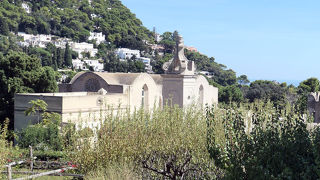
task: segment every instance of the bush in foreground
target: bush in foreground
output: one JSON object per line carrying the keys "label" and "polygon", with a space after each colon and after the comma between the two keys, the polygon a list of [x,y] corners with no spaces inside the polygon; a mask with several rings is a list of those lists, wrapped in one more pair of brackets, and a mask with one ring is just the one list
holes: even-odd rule
{"label": "bush in foreground", "polygon": [[215,162],[217,166],[226,171],[225,178],[228,179],[319,179],[320,171],[320,128],[307,128],[307,117],[295,113],[293,109],[289,107],[282,110],[275,109],[272,104],[254,104],[249,108],[241,107],[231,107],[224,109],[209,110],[207,115],[208,131],[208,148],[211,157]]}
{"label": "bush in foreground", "polygon": [[78,164],[81,172],[92,176],[104,174],[107,177],[113,176],[115,169],[124,169],[120,172],[133,178],[144,179],[157,179],[165,177],[170,179],[185,178],[197,179],[202,178],[211,179],[215,177],[217,169],[214,167],[207,150],[206,131],[206,123],[203,111],[192,108],[185,110],[176,107],[174,108],[165,107],[162,109],[156,109],[150,114],[142,109],[131,114],[127,112],[114,115],[111,112],[101,123],[101,128],[97,131],[98,136],[95,140],[87,138],[77,141],[78,144],[71,149],[71,160]]}

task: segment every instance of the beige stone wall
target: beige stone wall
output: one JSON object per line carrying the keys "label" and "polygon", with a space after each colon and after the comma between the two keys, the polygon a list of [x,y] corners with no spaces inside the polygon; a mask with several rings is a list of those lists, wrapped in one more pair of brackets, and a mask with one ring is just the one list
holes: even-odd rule
{"label": "beige stone wall", "polygon": [[164,104],[169,103],[169,105],[179,105],[181,108],[183,105],[183,80],[181,75],[177,75],[165,74],[167,75],[162,75],[163,81],[163,87],[162,92],[163,102]]}
{"label": "beige stone wall", "polygon": [[196,76],[184,76],[183,79],[183,107],[188,106],[196,104],[198,101],[198,90],[196,86],[197,81]]}
{"label": "beige stone wall", "polygon": [[[202,105],[204,107],[207,105],[211,105],[219,103],[218,102],[218,88],[214,87],[210,85],[209,84],[206,78],[201,75],[199,75],[197,76],[196,90],[196,94],[198,98],[198,103]],[[203,88],[203,93],[200,93],[200,90],[202,86]],[[200,97],[201,94],[204,97]],[[202,102],[199,101],[202,100]]]}
{"label": "beige stone wall", "polygon": [[62,122],[69,123],[69,122],[77,124],[98,124],[97,122],[103,121],[111,112],[115,114],[121,111],[125,112],[129,107],[129,100],[128,95],[124,94],[111,94],[103,95],[88,93],[86,92],[80,93],[74,92],[76,93],[62,93],[24,94],[15,94],[15,107],[14,118],[15,130],[19,130],[25,127],[30,124],[34,124],[38,122],[38,116],[25,116],[24,111],[31,106],[28,102],[32,100],[41,99],[45,101],[48,105],[48,112],[55,112],[60,114],[62,118]]}
{"label": "beige stone wall", "polygon": [[130,86],[126,86],[126,89],[129,94],[129,98],[130,100],[129,104],[131,109],[138,108],[142,107],[142,91],[144,87],[147,87],[147,90],[145,90],[144,98],[145,98],[144,108],[147,109],[151,110],[152,109],[156,107],[154,106],[159,106],[160,100],[162,95],[160,90],[159,89],[159,88],[152,78],[148,74],[142,73],[139,77],[138,76]]}
{"label": "beige stone wall", "polygon": [[202,75],[192,76],[187,76],[175,75],[169,74],[171,75],[163,75],[163,91],[162,95],[164,100],[172,99],[173,104],[177,104],[181,107],[196,104],[200,105],[204,108],[208,103],[208,105],[217,104],[218,102],[218,88],[209,85],[208,81]]}
{"label": "beige stone wall", "polygon": [[63,99],[63,105],[62,116],[63,122],[69,122],[76,123],[79,121],[84,121],[88,122],[97,121],[103,120],[107,114],[112,112],[115,113],[119,110],[124,110],[129,108],[128,103],[128,96],[124,94],[108,94],[106,95],[93,95],[78,97],[77,96],[65,97]]}

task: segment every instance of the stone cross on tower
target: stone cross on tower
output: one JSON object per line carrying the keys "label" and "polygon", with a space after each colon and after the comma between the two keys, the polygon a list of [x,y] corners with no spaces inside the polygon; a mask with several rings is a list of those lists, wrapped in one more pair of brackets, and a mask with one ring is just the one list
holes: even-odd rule
{"label": "stone cross on tower", "polygon": [[195,70],[195,66],[193,61],[190,61],[185,57],[184,52],[184,42],[182,36],[178,36],[176,40],[175,55],[173,59],[172,59],[168,62],[164,63],[163,68],[164,69],[166,74],[173,74],[190,75],[194,75]]}

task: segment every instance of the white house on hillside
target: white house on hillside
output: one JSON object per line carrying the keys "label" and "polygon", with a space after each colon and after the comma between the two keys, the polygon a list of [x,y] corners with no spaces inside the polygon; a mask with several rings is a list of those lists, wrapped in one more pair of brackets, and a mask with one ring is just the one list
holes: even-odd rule
{"label": "white house on hillside", "polygon": [[85,63],[89,66],[93,67],[93,68],[95,72],[99,72],[103,71],[104,67],[103,63],[100,63],[99,60],[84,60]]}
{"label": "white house on hillside", "polygon": [[69,43],[73,42],[68,38],[60,38],[58,39],[53,41],[53,44],[58,48],[62,48],[62,49],[66,47],[66,45],[69,41]]}
{"label": "white house on hillside", "polygon": [[29,5],[25,2],[24,2],[21,4],[22,8],[27,12],[25,13],[29,13],[27,14],[31,13],[31,9]]}
{"label": "white house on hillside", "polygon": [[115,52],[121,60],[122,59],[131,59],[134,55],[136,58],[140,58],[140,51],[138,50],[133,50],[126,48],[118,48],[118,50],[117,48]]}
{"label": "white house on hillside", "polygon": [[103,42],[105,41],[105,35],[102,34],[102,32],[98,33],[99,32],[90,32],[90,36],[89,36],[88,40],[96,40],[96,44],[98,45]]}
{"label": "white house on hillside", "polygon": [[94,70],[95,72],[99,72],[103,71],[103,67],[104,67],[103,63],[100,63],[99,60],[84,60],[74,59],[76,60],[72,60],[73,68],[76,69],[85,70],[89,70],[90,65]]}
{"label": "white house on hillside", "polygon": [[84,52],[88,52],[90,53],[90,57],[94,57],[97,54],[98,50],[98,49],[93,48],[93,44],[85,43],[86,42],[78,43],[74,43],[74,42],[70,44],[70,46],[72,50],[77,52],[79,54],[79,58],[83,58],[83,57],[82,53]]}
{"label": "white house on hillside", "polygon": [[149,58],[143,57],[138,58],[138,60],[142,62],[143,62],[145,66],[145,70],[148,72],[152,72],[152,67],[150,63],[151,61],[151,59]]}
{"label": "white house on hillside", "polygon": [[52,42],[52,37],[54,36],[50,35],[41,34],[35,35],[31,34],[27,34],[23,32],[18,32],[18,36],[19,36],[23,37],[24,41],[23,43],[20,43],[20,45],[25,46],[38,46],[42,48],[45,48],[48,43]]}
{"label": "white house on hillside", "polygon": [[84,61],[82,61],[79,59],[74,59],[73,58],[72,63],[74,69],[79,70],[79,69],[82,70],[88,70],[86,67],[84,63]]}

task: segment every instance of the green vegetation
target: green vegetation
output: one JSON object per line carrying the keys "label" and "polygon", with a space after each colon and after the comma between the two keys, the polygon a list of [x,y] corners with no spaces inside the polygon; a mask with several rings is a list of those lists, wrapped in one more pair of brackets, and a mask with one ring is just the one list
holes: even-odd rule
{"label": "green vegetation", "polygon": [[[9,144],[6,138],[7,138],[8,134],[8,127],[9,121],[7,118],[7,121],[2,125],[4,126],[0,126],[0,153],[0,168],[1,172],[4,168],[2,167],[7,163],[7,159],[9,156],[11,148],[11,144]],[[1,178],[1,174],[0,176]]]}
{"label": "green vegetation", "polygon": [[[59,132],[59,128],[61,124],[61,118],[59,114],[53,113],[46,113],[47,108],[47,104],[42,100],[30,100],[31,107],[25,111],[25,115],[34,115],[38,117],[38,123],[34,125],[31,125],[26,128],[21,130],[18,134],[18,146],[22,148],[27,148],[31,145],[37,150],[43,150],[45,151],[50,150],[61,151],[63,147],[63,141],[62,137]],[[41,118],[41,123],[40,121]]]}
{"label": "green vegetation", "polygon": [[[89,4],[87,0],[82,1],[76,0],[55,0],[57,1],[45,0],[39,1],[27,0],[23,1],[19,0],[5,0],[0,2],[0,16],[2,25],[0,30],[1,34],[7,34],[8,30],[15,32],[21,31],[31,34],[51,34],[63,37],[72,38],[73,40],[82,42],[87,41],[90,31],[96,31],[101,32],[106,35],[106,40],[118,46],[129,47],[131,42],[136,41],[141,45],[141,49],[145,48],[139,43],[143,40],[148,40],[153,41],[153,36],[151,32],[143,26],[141,21],[134,16],[119,0],[96,0]],[[31,7],[31,12],[29,15],[21,6],[23,2],[27,3]]]}
{"label": "green vegetation", "polygon": [[134,72],[132,73],[141,72],[145,72],[145,66],[141,61],[137,60],[136,60],[134,56],[132,58],[125,61],[121,61],[113,52],[108,52],[110,53],[105,53],[107,54],[103,56],[104,62],[104,70],[108,72]]}
{"label": "green vegetation", "polygon": [[[165,107],[156,109],[149,113],[142,109],[134,112],[122,111],[114,114],[111,109],[101,113],[100,128],[83,128],[77,131],[76,125],[70,124],[60,129],[58,121],[59,117],[48,113],[42,113],[43,121],[39,124],[29,126],[20,133],[18,144],[23,149],[12,148],[3,137],[2,142],[6,143],[4,152],[15,152],[11,154],[6,154],[3,159],[17,157],[17,153],[26,155],[24,148],[31,144],[36,149],[35,153],[41,159],[48,157],[55,159],[61,157],[78,165],[77,173],[85,174],[87,178],[102,178],[109,179],[116,178],[139,179],[161,179],[165,177],[169,179],[178,179],[182,177],[189,179],[295,179],[319,179],[319,147],[320,127],[307,127],[307,123],[313,120],[309,117],[297,113],[296,109],[288,104],[282,108],[274,108],[274,104],[269,101],[256,101],[252,103],[228,104],[207,108],[206,114],[201,110],[194,107],[183,109],[176,107]],[[45,105],[39,100],[31,102],[33,106],[25,113],[38,116],[40,111],[45,110]]]}
{"label": "green vegetation", "polygon": [[217,109],[208,111],[208,149],[211,157],[215,162],[218,167],[224,170],[226,179],[319,179],[319,143],[320,127],[308,128],[306,123],[311,121],[311,119],[304,117],[289,106],[282,110],[275,108],[272,103],[255,103],[248,106],[230,106],[225,109]]}
{"label": "green vegetation", "polygon": [[212,175],[206,172],[214,172],[217,170],[210,161],[209,155],[206,149],[206,122],[202,111],[192,108],[184,110],[177,107],[171,108],[167,107],[157,109],[152,112],[152,116],[142,109],[131,114],[128,112],[121,112],[114,115],[108,112],[100,129],[96,130],[98,138],[94,141],[87,138],[78,141],[72,147],[70,157],[72,161],[78,164],[80,172],[94,176],[101,175],[108,179],[113,174],[115,170],[123,168],[120,172],[127,173],[139,179],[153,178],[160,179],[165,176],[179,178],[183,177],[204,178],[214,178],[214,174]]}
{"label": "green vegetation", "polygon": [[0,54],[0,120],[4,120],[7,116],[11,119],[9,128],[13,128],[13,114],[14,100],[13,98],[15,93],[21,93],[44,92],[53,92],[57,91],[57,85],[56,81],[55,72],[49,67],[42,67],[39,59],[33,56],[29,56],[24,53],[20,52],[9,51],[9,53],[5,55]]}
{"label": "green vegetation", "polygon": [[[41,1],[27,0],[2,0],[0,4],[0,122],[0,167],[9,161],[27,157],[27,149],[31,144],[35,150],[34,154],[40,159],[57,159],[62,158],[78,164],[77,173],[84,173],[88,179],[101,177],[107,179],[176,179],[180,178],[193,179],[319,179],[320,170],[320,127],[307,127],[307,122],[311,122],[313,118],[307,117],[307,94],[320,90],[320,84],[318,78],[310,78],[300,83],[298,87],[265,80],[258,80],[250,83],[246,75],[236,76],[235,72],[224,65],[216,62],[215,58],[198,53],[186,50],[185,54],[188,59],[194,61],[199,70],[213,72],[213,78],[207,78],[210,83],[219,88],[219,107],[209,108],[205,117],[203,110],[192,107],[185,109],[167,106],[148,112],[143,109],[134,112],[124,111],[115,114],[110,111],[101,113],[100,128],[81,128],[72,123],[62,126],[60,115],[46,112],[46,104],[42,100],[31,101],[31,107],[26,111],[26,115],[37,117],[37,124],[31,125],[17,133],[17,146],[13,147],[9,141],[14,135],[9,129],[13,129],[13,106],[15,93],[52,92],[57,91],[58,68],[69,68],[72,64],[72,60],[79,55],[70,49],[68,43],[65,49],[58,48],[50,43],[45,48],[33,47],[19,47],[17,41],[22,40],[9,33],[21,31],[34,34],[51,34],[72,39],[79,42],[88,41],[89,31],[102,32],[106,37],[107,43],[103,43],[98,46],[93,42],[98,51],[97,58],[101,58],[105,65],[104,70],[110,72],[145,72],[144,64],[134,58],[122,62],[114,53],[115,48],[124,47],[140,50],[142,55],[152,58],[152,64],[155,73],[163,73],[162,65],[173,57],[176,38],[179,32],[166,32],[162,34],[162,39],[158,44],[164,47],[163,57],[158,51],[153,52],[144,42],[154,43],[153,34],[142,25],[141,21],[117,0],[95,0],[91,4],[86,0],[45,0]],[[64,82],[70,82],[76,71],[67,71],[62,73],[68,75]],[[32,8],[29,15],[21,6],[24,1]],[[84,57],[91,57],[85,52]]]}

